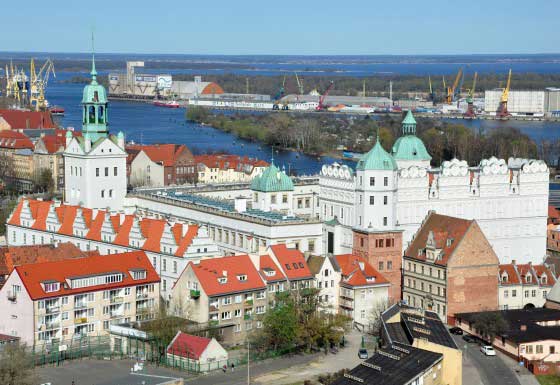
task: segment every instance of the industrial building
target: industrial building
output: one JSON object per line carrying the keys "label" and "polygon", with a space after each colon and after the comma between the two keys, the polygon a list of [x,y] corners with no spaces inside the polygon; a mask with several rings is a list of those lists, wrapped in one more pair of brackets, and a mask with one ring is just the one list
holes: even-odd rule
{"label": "industrial building", "polygon": [[[513,115],[540,116],[544,116],[545,110],[545,90],[510,90],[507,105],[507,110]],[[493,114],[497,112],[499,108],[503,92],[503,89],[485,90],[485,102],[484,109],[487,114]]]}
{"label": "industrial building", "polygon": [[213,82],[203,82],[201,76],[195,76],[193,81],[171,81],[171,93],[180,99],[203,98],[213,98],[217,95],[224,94],[224,90],[217,84]]}
{"label": "industrial building", "polygon": [[140,67],[144,67],[144,62],[140,61],[127,62],[127,69],[126,73],[110,73],[108,77],[109,81],[109,95],[114,96],[125,96],[136,98],[153,98],[157,96],[167,96],[171,95],[172,81],[172,76],[168,74],[148,74],[136,73],[136,68]]}
{"label": "industrial building", "polygon": [[560,117],[560,88],[550,87],[545,89],[544,104],[545,115],[549,117]]}

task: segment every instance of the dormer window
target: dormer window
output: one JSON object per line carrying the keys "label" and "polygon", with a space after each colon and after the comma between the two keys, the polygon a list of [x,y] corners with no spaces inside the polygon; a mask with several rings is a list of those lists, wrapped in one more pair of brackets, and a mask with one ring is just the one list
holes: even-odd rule
{"label": "dormer window", "polygon": [[133,279],[135,280],[139,280],[146,279],[147,274],[145,269],[139,269],[137,270],[132,270],[131,273]]}
{"label": "dormer window", "polygon": [[243,282],[247,280],[247,275],[237,275],[238,280],[241,282]]}
{"label": "dormer window", "polygon": [[44,290],[46,293],[55,292],[60,290],[60,283],[58,282],[51,281],[49,282],[44,282],[42,283]]}
{"label": "dormer window", "polygon": [[541,278],[541,284],[547,284],[547,276],[545,275],[544,274]]}
{"label": "dormer window", "polygon": [[291,270],[291,268],[289,264],[285,264],[285,266],[287,270]]}
{"label": "dormer window", "polygon": [[224,284],[227,283],[227,277],[220,277],[219,279],[218,277],[218,281],[220,284]]}
{"label": "dormer window", "polygon": [[446,244],[448,248],[449,247],[452,245],[453,241],[453,239],[451,238],[447,238]]}
{"label": "dormer window", "polygon": [[266,276],[271,277],[275,275],[275,271],[272,269],[268,268],[264,268],[263,270]]}
{"label": "dormer window", "polygon": [[422,249],[418,249],[418,254],[416,255],[421,256],[423,255],[423,250]]}
{"label": "dormer window", "polygon": [[502,275],[502,282],[505,283],[508,281],[508,274],[504,272]]}
{"label": "dormer window", "polygon": [[532,275],[528,274],[526,276],[526,283],[531,283],[532,279],[531,281],[531,276]]}

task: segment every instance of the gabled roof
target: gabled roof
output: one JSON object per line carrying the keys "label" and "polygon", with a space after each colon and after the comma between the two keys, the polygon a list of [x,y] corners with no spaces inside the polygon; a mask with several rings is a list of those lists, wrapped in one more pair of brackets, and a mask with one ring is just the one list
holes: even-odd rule
{"label": "gabled roof", "polygon": [[289,280],[309,279],[314,277],[309,268],[305,260],[303,253],[297,249],[293,248],[288,248],[285,244],[271,245],[269,250],[276,259],[282,270]]}
{"label": "gabled roof", "polygon": [[199,360],[201,355],[202,355],[212,340],[208,338],[191,335],[179,331],[173,339],[167,348],[167,353],[170,354],[183,357],[194,360]]}
{"label": "gabled roof", "polygon": [[[409,258],[421,260],[426,260],[426,255],[425,250],[429,241],[435,242],[435,248],[441,250],[439,259],[433,263],[446,266],[450,257],[471,226],[476,221],[442,215],[430,212],[411,242],[404,255]],[[419,256],[419,250],[424,251]]]}
{"label": "gabled roof", "polygon": [[53,121],[50,112],[46,111],[33,111],[11,110],[2,109],[0,112],[0,117],[4,119],[10,126],[12,130],[21,129],[50,129],[57,128],[57,126]]}
{"label": "gabled roof", "polygon": [[342,279],[341,284],[354,287],[387,284],[390,282],[363,258],[362,257],[350,254],[345,254],[343,255],[336,255],[335,258],[340,268],[342,275]]}
{"label": "gabled roof", "polygon": [[513,264],[499,264],[499,273],[498,280],[500,285],[517,285],[521,283],[519,275]]}
{"label": "gabled roof", "polygon": [[6,246],[0,248],[0,275],[9,275],[15,266],[31,263],[35,263],[57,261],[65,259],[78,258],[86,257],[92,253],[82,251],[72,243],[67,242],[56,245],[51,244],[41,245],[19,246]]}
{"label": "gabled roof", "polygon": [[238,172],[242,172],[251,173],[254,167],[267,167],[270,165],[265,161],[245,156],[242,157],[237,155],[225,154],[206,154],[204,155],[198,155],[194,157],[195,161],[198,165],[202,164],[209,168],[217,168],[223,170],[233,169]]}
{"label": "gabled roof", "polygon": [[272,282],[282,281],[286,280],[286,276],[285,276],[280,268],[275,263],[270,255],[262,255],[258,257],[259,259],[259,273],[262,279],[269,283]]}
{"label": "gabled roof", "polygon": [[136,153],[143,151],[153,162],[162,164],[164,166],[174,166],[181,154],[186,153],[188,158],[193,159],[193,155],[186,145],[179,144],[154,144],[150,145],[126,145],[126,151]]}
{"label": "gabled roof", "polygon": [[3,130],[5,131],[0,131],[0,148],[17,149],[28,149],[33,150],[34,146],[30,139],[22,133],[15,131]]}
{"label": "gabled roof", "polygon": [[[99,255],[51,262],[35,263],[16,266],[14,271],[18,274],[31,298],[35,300],[96,291],[149,283],[158,283],[160,279],[143,250],[103,256]],[[68,279],[103,274],[115,273],[118,272],[123,273],[123,281],[73,289],[64,284]],[[40,283],[49,281],[61,282],[60,290],[53,292],[46,293]],[[146,269],[146,278],[138,280],[133,279],[129,271],[139,269]]]}
{"label": "gabled roof", "polygon": [[[262,289],[267,288],[259,273],[256,269],[248,255],[238,255],[236,256],[219,257],[207,259],[203,259],[198,263],[189,262],[189,266],[197,277],[206,295],[211,296],[222,295],[239,292]],[[244,277],[244,280],[239,279],[240,275]],[[220,278],[224,282],[219,282]]]}
{"label": "gabled roof", "polygon": [[[63,152],[65,148],[66,144],[66,136],[67,130],[55,130],[55,133],[50,135],[45,135],[39,138],[38,142],[36,145],[36,147],[40,146],[39,142],[42,142],[46,151],[50,154],[54,154],[58,152]],[[70,131],[73,136],[81,136],[81,132],[75,131]]]}
{"label": "gabled roof", "polygon": [[[21,226],[21,215],[26,201],[27,202],[34,220],[30,227],[38,230],[47,231],[47,218],[50,208],[55,205],[55,210],[60,226],[57,233],[67,235],[73,235],[79,211],[84,219],[86,230],[84,238],[98,241],[102,240],[101,230],[106,216],[108,215],[115,232],[114,244],[127,247],[131,246],[130,235],[135,218],[139,220],[141,231],[145,241],[137,247],[147,251],[161,252],[161,241],[167,221],[153,218],[141,218],[134,215],[128,215],[117,213],[112,213],[102,210],[94,210],[77,206],[67,205],[58,205],[51,201],[40,201],[32,199],[23,198],[19,202],[8,221],[8,224]],[[177,249],[173,252],[175,256],[182,257],[198,234],[199,225],[188,225],[181,223],[175,223],[170,225]]]}

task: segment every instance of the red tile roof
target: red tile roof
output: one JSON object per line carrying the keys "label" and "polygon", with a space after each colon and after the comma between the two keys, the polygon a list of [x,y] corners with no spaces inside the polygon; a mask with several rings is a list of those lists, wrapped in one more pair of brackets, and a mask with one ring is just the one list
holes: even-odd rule
{"label": "red tile roof", "polygon": [[42,111],[35,111],[9,110],[0,110],[0,117],[4,119],[10,126],[12,130],[19,129],[48,129],[57,128],[52,119],[50,112]]}
{"label": "red tile roof", "polygon": [[28,137],[22,133],[15,131],[3,130],[5,131],[0,131],[0,148],[17,149],[34,149],[34,145]]}
{"label": "red tile roof", "polygon": [[[520,284],[519,276],[513,264],[499,264],[499,283],[502,285],[516,285]],[[506,277],[504,277],[504,272],[506,273]]]}
{"label": "red tile roof", "polygon": [[[49,154],[54,154],[60,151],[64,150],[66,143],[66,130],[56,130],[54,134],[50,135],[45,135],[40,138],[39,141],[42,141],[46,149]],[[81,132],[76,131],[72,131],[73,137],[81,136]]]}
{"label": "red tile roof", "polygon": [[[114,244],[122,246],[130,246],[130,233],[135,219],[135,215],[116,214],[112,215],[104,210],[96,210],[68,205],[59,205],[55,210],[60,226],[58,234],[73,235],[74,225],[80,209],[88,230],[85,235],[86,239],[101,241],[101,231],[105,217],[109,214],[115,233]],[[47,231],[47,219],[49,211],[54,202],[50,201],[41,201],[25,198],[20,200],[8,222],[8,224],[21,226],[21,214],[25,203],[27,201],[34,221],[30,228]],[[138,218],[142,235],[146,239],[139,248],[147,251],[160,252],[162,236],[167,223],[164,219],[146,218]],[[177,247],[174,256],[182,257],[198,234],[199,226],[176,223],[171,228]]]}
{"label": "red tile roof", "polygon": [[[552,271],[546,266],[542,264],[538,265],[528,264],[499,264],[499,281],[501,285],[535,285],[551,287],[555,284],[556,280]],[[507,280],[503,281],[503,273],[507,272]],[[531,277],[531,282],[527,282],[526,279],[528,273]],[[541,282],[541,278],[546,275],[546,283]]]}
{"label": "red tile roof", "polygon": [[433,234],[437,249],[442,250],[441,258],[434,263],[441,265],[446,265],[449,258],[451,256],[471,225],[474,223],[474,220],[467,220],[438,214],[431,212],[425,220],[409,246],[405,252],[406,257],[422,260],[426,260],[426,255],[424,251],[420,256],[418,250],[425,250],[430,234]]}
{"label": "red tile roof", "polygon": [[24,264],[62,260],[66,259],[86,257],[88,255],[72,243],[66,242],[56,246],[51,244],[43,245],[19,246],[6,246],[0,248],[0,274],[5,275],[9,275],[15,266]]}
{"label": "red tile roof", "polygon": [[233,169],[240,172],[252,172],[254,167],[268,167],[268,163],[262,160],[247,157],[247,156],[242,157],[237,155],[223,154],[211,154],[207,155],[198,155],[194,157],[197,164],[203,164],[209,168],[218,168],[222,170]]}
{"label": "red tile roof", "polygon": [[262,278],[263,279],[268,282],[273,282],[282,280],[286,280],[286,277],[281,270],[269,255],[259,255],[259,272]]}
{"label": "red tile roof", "polygon": [[289,248],[284,244],[274,245],[269,247],[272,254],[277,260],[283,272],[288,278],[290,280],[306,279],[314,277],[309,268],[305,260],[305,258],[302,252],[294,248]]}
{"label": "red tile roof", "polygon": [[367,286],[374,285],[387,284],[390,282],[363,258],[362,257],[350,254],[335,255],[336,260],[340,267],[342,276],[342,283],[351,286]]}
{"label": "red tile roof", "polygon": [[[217,258],[203,259],[197,264],[190,262],[189,266],[193,271],[197,277],[206,295],[211,296],[221,295],[252,290],[264,289],[266,286],[256,269],[248,255],[237,255]],[[220,283],[217,278],[227,278],[226,283]],[[244,281],[239,280],[238,276],[243,276],[247,276]]]}
{"label": "red tile roof", "polygon": [[206,349],[210,343],[211,339],[203,337],[196,336],[184,333],[179,331],[173,339],[169,345],[167,349],[167,353],[174,355],[183,357],[195,360],[199,360],[200,357]]}
{"label": "red tile roof", "polygon": [[[31,298],[35,300],[76,294],[94,291],[105,290],[149,283],[158,283],[160,279],[146,255],[142,250],[117,254],[92,256],[85,258],[80,258],[50,262],[28,264],[16,266],[14,271],[18,274]],[[123,281],[73,289],[64,284],[68,279],[116,272],[120,272],[124,274]],[[48,281],[56,281],[61,283],[59,291],[46,293],[40,283]],[[129,272],[134,269],[146,269],[146,279],[134,280]]]}
{"label": "red tile roof", "polygon": [[127,152],[134,154],[129,160],[131,162],[140,151],[144,151],[149,158],[154,162],[163,164],[165,166],[174,166],[182,152],[187,152],[187,156],[191,158],[193,157],[191,152],[185,145],[173,144],[153,144],[151,145],[127,145],[126,148]]}

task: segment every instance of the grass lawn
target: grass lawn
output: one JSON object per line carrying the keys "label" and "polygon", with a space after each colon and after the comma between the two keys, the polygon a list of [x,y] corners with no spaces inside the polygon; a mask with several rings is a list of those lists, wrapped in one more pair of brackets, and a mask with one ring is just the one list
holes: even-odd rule
{"label": "grass lawn", "polygon": [[536,376],[537,379],[541,385],[560,385],[560,376],[548,375],[539,375],[541,376]]}

